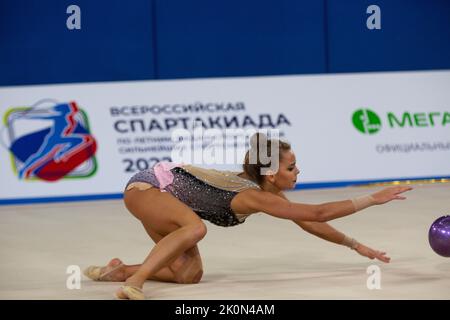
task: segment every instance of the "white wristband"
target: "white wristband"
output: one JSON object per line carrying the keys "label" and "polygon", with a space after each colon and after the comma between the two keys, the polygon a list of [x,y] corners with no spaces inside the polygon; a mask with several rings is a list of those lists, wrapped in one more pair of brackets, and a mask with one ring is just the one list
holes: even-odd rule
{"label": "white wristband", "polygon": [[359,211],[371,206],[373,204],[374,204],[375,199],[372,196],[368,195],[366,196],[364,196],[351,199],[355,209],[355,213],[357,211]]}
{"label": "white wristband", "polygon": [[349,247],[350,249],[355,250],[359,243],[353,238],[351,238],[345,235],[343,240],[342,245]]}

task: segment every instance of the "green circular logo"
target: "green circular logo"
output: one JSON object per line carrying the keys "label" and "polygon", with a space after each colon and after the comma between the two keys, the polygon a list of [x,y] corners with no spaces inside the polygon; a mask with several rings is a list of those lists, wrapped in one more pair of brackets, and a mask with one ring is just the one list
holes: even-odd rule
{"label": "green circular logo", "polygon": [[381,129],[381,121],[378,115],[374,112],[368,109],[359,109],[353,113],[352,120],[353,124],[357,130],[365,134],[374,134]]}

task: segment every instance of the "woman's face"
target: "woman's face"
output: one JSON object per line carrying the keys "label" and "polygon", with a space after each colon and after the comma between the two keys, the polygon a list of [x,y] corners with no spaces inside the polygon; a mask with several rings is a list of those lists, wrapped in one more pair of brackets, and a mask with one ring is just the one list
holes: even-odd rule
{"label": "woman's face", "polygon": [[296,166],[296,158],[294,153],[291,150],[282,152],[282,156],[280,161],[279,166],[278,172],[274,176],[274,180],[273,184],[279,189],[282,190],[293,189],[295,186],[297,180],[297,176],[300,172]]}

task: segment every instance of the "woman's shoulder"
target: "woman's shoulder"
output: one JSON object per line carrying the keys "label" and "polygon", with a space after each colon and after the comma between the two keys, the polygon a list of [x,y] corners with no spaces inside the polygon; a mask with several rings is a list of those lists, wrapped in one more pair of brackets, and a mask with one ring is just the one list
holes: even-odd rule
{"label": "woman's shoulder", "polygon": [[284,206],[288,205],[289,201],[277,194],[272,193],[261,189],[254,189],[253,188],[242,191],[237,198],[241,206],[252,212],[262,212],[269,213]]}

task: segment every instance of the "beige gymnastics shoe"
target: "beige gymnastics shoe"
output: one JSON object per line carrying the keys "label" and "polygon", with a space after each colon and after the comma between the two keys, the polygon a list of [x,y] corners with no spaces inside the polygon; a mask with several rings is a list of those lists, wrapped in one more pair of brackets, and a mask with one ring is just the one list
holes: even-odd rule
{"label": "beige gymnastics shoe", "polygon": [[102,274],[102,269],[109,267],[107,266],[90,266],[83,271],[83,274],[87,277],[95,281],[112,281],[110,280],[105,279],[106,276],[111,274],[115,271],[125,265],[118,258],[119,264],[113,267],[109,270],[103,273]]}
{"label": "beige gymnastics shoe", "polygon": [[142,289],[138,287],[134,286],[124,285],[117,290],[115,294],[116,298],[123,300],[125,299],[132,300],[145,300],[145,296]]}

